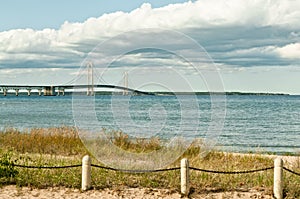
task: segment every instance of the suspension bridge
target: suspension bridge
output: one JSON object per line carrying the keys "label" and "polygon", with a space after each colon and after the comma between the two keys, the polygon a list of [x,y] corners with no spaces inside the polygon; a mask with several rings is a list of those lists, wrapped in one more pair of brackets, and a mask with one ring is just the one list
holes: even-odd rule
{"label": "suspension bridge", "polygon": [[78,77],[73,79],[65,84],[59,85],[0,85],[0,93],[1,91],[5,97],[12,91],[17,97],[21,91],[26,91],[29,97],[33,92],[37,92],[39,96],[55,96],[64,95],[67,90],[71,92],[81,91],[86,91],[86,94],[92,96],[97,92],[97,89],[115,89],[119,91],[124,95],[128,95],[130,91],[130,93],[140,95],[154,95],[154,93],[130,88],[128,86],[128,74],[129,73],[125,72],[123,77],[124,85],[115,85],[106,83],[101,77],[98,79],[102,79],[103,84],[94,84],[94,76],[95,74],[93,68],[93,64],[89,63],[86,65],[87,71],[87,84],[80,84],[76,83],[78,78]]}

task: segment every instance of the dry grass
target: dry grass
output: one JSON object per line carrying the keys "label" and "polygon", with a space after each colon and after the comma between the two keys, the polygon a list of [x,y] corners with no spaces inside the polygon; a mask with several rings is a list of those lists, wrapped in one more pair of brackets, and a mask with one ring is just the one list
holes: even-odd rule
{"label": "dry grass", "polygon": [[145,153],[161,149],[162,147],[159,138],[152,138],[148,139],[142,138],[135,138],[133,139],[128,136],[128,134],[124,134],[123,132],[119,131],[108,132],[109,135],[107,136],[110,137],[110,141],[117,146],[126,151],[128,151],[138,153]]}
{"label": "dry grass", "polygon": [[64,155],[74,155],[85,154],[86,151],[79,137],[75,128],[69,127],[60,127],[58,128],[36,128],[23,132],[13,128],[8,128],[1,132],[0,133],[0,147],[6,149],[12,149],[18,152],[23,153],[36,153],[41,154]]}
{"label": "dry grass", "polygon": [[[33,129],[27,132],[20,132],[15,129],[7,129],[3,132],[0,132],[0,158],[1,162],[13,162],[19,164],[56,166],[61,165],[80,164],[82,158],[87,152],[80,140],[74,128],[68,127],[60,127],[62,128],[38,129]],[[258,189],[272,195],[273,174],[273,170],[249,174],[227,175],[191,171],[191,179],[192,191],[197,192],[207,192]],[[0,184],[16,184],[20,186],[31,186],[41,188],[52,186],[63,186],[67,187],[80,188],[81,180],[81,168],[63,169],[57,169],[53,170],[45,169],[8,168],[0,165],[0,178]],[[92,181],[94,189],[111,188],[118,189],[123,186],[130,187],[163,188],[179,191],[180,187],[180,175],[179,171],[173,171],[157,173],[139,174],[132,174],[110,171],[93,167],[92,172]],[[194,144],[170,167],[178,167],[180,159],[184,157],[188,158],[190,162],[190,166],[200,168],[211,170],[225,171],[250,170],[273,166],[273,160],[264,156],[242,156],[218,152],[211,152],[206,156],[202,158],[198,155],[201,151],[201,146]],[[161,149],[160,141],[156,138],[148,139],[138,139],[132,140],[127,135],[120,132],[113,132],[110,137],[111,142],[123,149],[131,152],[144,153],[155,150]],[[285,191],[286,198],[300,198],[300,177],[286,172],[284,172],[285,178]],[[292,169],[300,173],[300,165],[294,165]],[[1,175],[3,173],[12,172],[11,176]],[[100,164],[97,160],[93,159],[93,164]]]}

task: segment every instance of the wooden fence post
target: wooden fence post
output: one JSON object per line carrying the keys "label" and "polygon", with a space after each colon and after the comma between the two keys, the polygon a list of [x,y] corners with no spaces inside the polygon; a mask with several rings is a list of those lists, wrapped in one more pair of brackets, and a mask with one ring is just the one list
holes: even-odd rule
{"label": "wooden fence post", "polygon": [[276,158],[274,161],[274,183],[273,190],[275,199],[283,199],[283,162],[281,158]]}
{"label": "wooden fence post", "polygon": [[82,190],[85,191],[91,188],[91,158],[87,155],[83,157],[82,162]]}
{"label": "wooden fence post", "polygon": [[189,193],[189,164],[188,159],[185,158],[181,160],[181,194],[185,196],[187,196]]}

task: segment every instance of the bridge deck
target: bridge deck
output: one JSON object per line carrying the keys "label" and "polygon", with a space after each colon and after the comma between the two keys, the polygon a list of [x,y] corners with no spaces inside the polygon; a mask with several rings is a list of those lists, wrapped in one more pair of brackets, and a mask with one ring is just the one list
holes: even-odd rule
{"label": "bridge deck", "polygon": [[[67,89],[80,89],[91,88],[91,85],[0,85],[0,90],[6,95],[8,90],[15,90],[17,95],[19,90],[27,90],[29,95],[31,90],[39,90],[40,93],[43,89],[44,91],[44,95],[45,95],[46,92],[52,90],[52,88],[55,94],[56,90],[58,93]],[[100,84],[98,85],[93,85],[93,88],[104,88],[113,89],[124,90],[139,94],[148,95],[154,95],[154,93],[150,92],[142,91],[130,88],[127,88],[123,86],[113,85],[106,85]],[[52,94],[46,94],[47,95],[54,95]]]}

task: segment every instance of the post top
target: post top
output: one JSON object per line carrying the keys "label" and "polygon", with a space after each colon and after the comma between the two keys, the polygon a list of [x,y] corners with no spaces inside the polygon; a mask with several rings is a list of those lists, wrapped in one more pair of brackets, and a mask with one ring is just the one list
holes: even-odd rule
{"label": "post top", "polygon": [[277,157],[274,161],[274,166],[277,167],[282,167],[283,165],[283,160],[279,157]]}
{"label": "post top", "polygon": [[187,158],[183,158],[182,160],[181,158],[181,166],[188,165],[188,159]]}
{"label": "post top", "polygon": [[89,155],[85,155],[82,160],[82,162],[87,162],[87,163],[91,162],[91,159]]}

